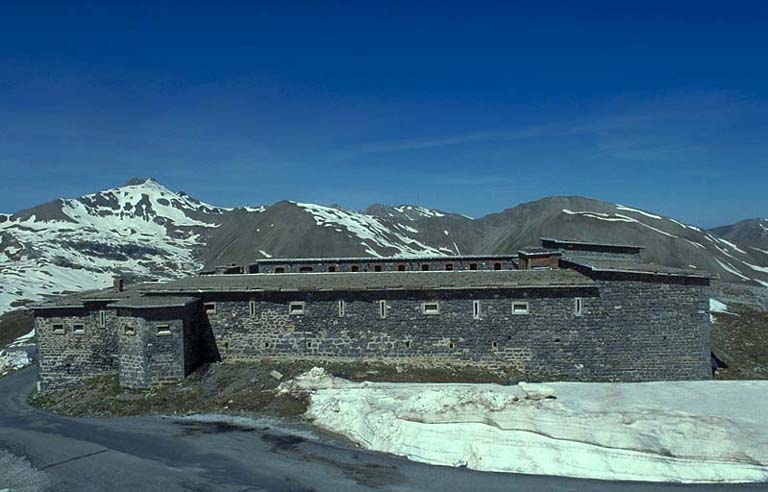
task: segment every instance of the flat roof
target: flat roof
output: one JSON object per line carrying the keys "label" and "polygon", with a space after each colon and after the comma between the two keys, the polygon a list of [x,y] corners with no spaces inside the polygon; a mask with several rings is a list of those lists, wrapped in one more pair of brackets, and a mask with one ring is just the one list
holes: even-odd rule
{"label": "flat roof", "polygon": [[191,277],[160,284],[147,285],[141,290],[146,293],[257,292],[390,290],[481,289],[534,288],[550,288],[591,286],[595,283],[587,276],[572,270],[510,270],[488,271],[478,270],[473,271],[349,272],[327,273],[246,274],[212,275]]}
{"label": "flat roof", "polygon": [[652,263],[648,263],[634,262],[620,259],[592,258],[569,258],[561,260],[565,263],[583,267],[596,272],[607,272],[647,274],[699,278],[711,278],[711,274],[702,270],[685,269],[665,266]]}
{"label": "flat roof", "polygon": [[149,296],[141,295],[110,304],[111,307],[120,308],[158,308],[183,307],[200,300],[194,297],[168,296]]}
{"label": "flat roof", "polygon": [[556,249],[542,248],[525,248],[525,249],[518,251],[518,255],[529,256],[550,256],[554,255],[558,256],[563,255],[561,251]]}
{"label": "flat roof", "polygon": [[476,259],[479,260],[489,260],[494,259],[511,260],[516,258],[517,256],[513,254],[508,254],[490,255],[485,254],[481,255],[465,255],[445,256],[435,255],[413,256],[383,257],[324,257],[302,258],[271,258],[259,259],[249,263],[250,265],[262,263],[278,264],[283,263],[322,263],[345,262],[372,262],[376,263],[391,262],[426,261],[456,261]]}
{"label": "flat roof", "polygon": [[644,246],[625,244],[607,243],[573,240],[560,239],[541,237],[538,239],[542,242],[546,241],[553,242],[559,244],[569,244],[589,246],[609,247],[620,248],[645,249]]}

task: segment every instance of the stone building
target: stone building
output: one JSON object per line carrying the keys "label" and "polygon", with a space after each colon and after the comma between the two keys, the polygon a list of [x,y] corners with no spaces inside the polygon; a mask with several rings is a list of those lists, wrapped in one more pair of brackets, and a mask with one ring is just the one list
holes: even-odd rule
{"label": "stone building", "polygon": [[58,298],[33,307],[39,341],[40,382],[43,389],[66,385],[92,375],[117,371],[122,385],[136,387],[180,380],[205,361],[244,360],[266,357],[361,358],[398,362],[440,363],[444,361],[518,370],[530,380],[540,379],[640,381],[675,379],[704,379],[710,377],[709,275],[701,271],[682,270],[640,262],[641,247],[543,239],[541,248],[528,248],[517,255],[405,258],[267,259],[244,266],[226,266],[228,273],[208,274],[167,282],[124,286],[117,278],[114,288]]}

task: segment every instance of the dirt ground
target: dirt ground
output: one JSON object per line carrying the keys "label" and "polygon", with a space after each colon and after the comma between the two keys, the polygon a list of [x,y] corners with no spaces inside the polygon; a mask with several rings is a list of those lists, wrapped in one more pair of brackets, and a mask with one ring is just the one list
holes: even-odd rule
{"label": "dirt ground", "polygon": [[307,403],[303,398],[291,395],[276,395],[275,390],[280,382],[269,374],[275,370],[282,374],[281,381],[289,379],[319,364],[334,375],[355,381],[442,382],[484,382],[509,383],[510,375],[491,372],[472,367],[444,365],[438,368],[407,367],[371,362],[321,362],[309,360],[285,360],[266,359],[256,362],[236,362],[212,364],[198,370],[182,382],[139,390],[132,390],[120,387],[116,373],[86,379],[80,386],[30,395],[30,404],[53,413],[74,416],[106,417],[149,414],[182,415],[197,413],[221,413],[252,416],[270,416],[286,418],[297,418],[305,412]]}

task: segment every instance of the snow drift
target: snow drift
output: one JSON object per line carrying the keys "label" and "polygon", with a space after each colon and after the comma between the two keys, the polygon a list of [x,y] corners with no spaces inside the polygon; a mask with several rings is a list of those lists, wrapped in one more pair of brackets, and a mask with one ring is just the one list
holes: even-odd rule
{"label": "snow drift", "polygon": [[768,407],[768,382],[744,381],[736,382],[576,383],[523,384],[513,386],[470,384],[354,383],[330,376],[318,368],[281,386],[283,391],[309,392],[311,403],[307,415],[317,426],[345,436],[365,448],[405,456],[415,461],[487,471],[555,475],[597,479],[690,482],[747,482],[768,481],[768,438],[764,430],[766,422],[764,409]]}

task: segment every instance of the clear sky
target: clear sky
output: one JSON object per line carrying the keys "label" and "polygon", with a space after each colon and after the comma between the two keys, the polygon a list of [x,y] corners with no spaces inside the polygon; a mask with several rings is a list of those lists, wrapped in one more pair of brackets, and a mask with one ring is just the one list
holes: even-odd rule
{"label": "clear sky", "polygon": [[61,196],[71,197],[122,184],[132,176],[153,176],[171,188],[221,206],[268,204],[285,199],[362,208],[372,203],[413,203],[479,216],[552,194],[583,195],[649,209],[709,227],[768,213],[768,2],[647,1],[405,2],[135,2],[101,2],[5,2],[0,19],[0,209],[10,213]]}

